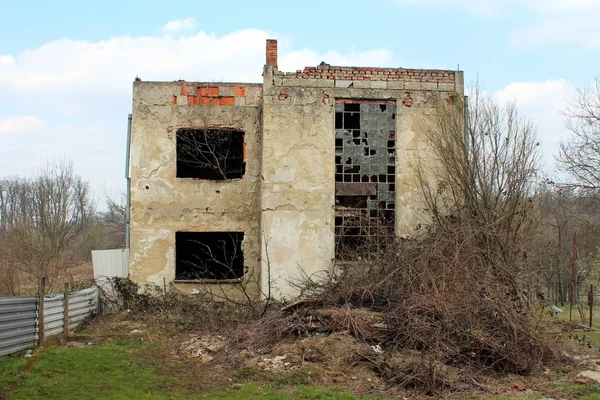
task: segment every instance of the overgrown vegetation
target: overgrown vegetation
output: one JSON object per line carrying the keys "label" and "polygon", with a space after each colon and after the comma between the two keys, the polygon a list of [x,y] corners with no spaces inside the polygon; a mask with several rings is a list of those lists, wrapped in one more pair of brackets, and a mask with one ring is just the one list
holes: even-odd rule
{"label": "overgrown vegetation", "polygon": [[72,164],[67,161],[48,165],[31,178],[9,177],[0,179],[0,295],[16,296],[34,293],[41,278],[46,277],[46,288],[48,292],[62,288],[64,283],[77,283],[79,271],[87,265],[88,274],[82,274],[87,279],[91,279],[90,249],[124,247],[125,209],[120,202],[107,197],[107,211],[98,212],[89,185],[83,178],[75,173]]}
{"label": "overgrown vegetation", "polygon": [[229,302],[220,296],[214,296],[209,293],[200,293],[196,295],[188,295],[175,290],[170,290],[156,286],[152,288],[147,287],[143,290],[135,283],[125,278],[113,278],[112,282],[123,304],[116,304],[115,299],[109,296],[104,296],[103,301],[113,308],[123,308],[129,310],[133,318],[140,318],[151,324],[169,327],[176,330],[213,331],[226,331],[234,328],[244,321],[255,320],[263,313],[263,305],[258,301],[249,301]]}
{"label": "overgrown vegetation", "polygon": [[191,398],[216,399],[337,399],[349,400],[358,398],[350,394],[305,386],[291,388],[286,385],[261,385],[250,383],[227,389],[203,393],[196,386],[196,391],[183,385],[178,377],[163,375],[144,363],[143,354],[150,345],[144,345],[135,340],[131,339],[77,348],[52,347],[40,355],[30,370],[24,371],[18,383],[15,378],[25,361],[23,358],[0,358],[0,397],[6,396],[12,400],[27,399],[103,399],[187,399]]}
{"label": "overgrown vegetation", "polygon": [[[249,380],[271,373],[260,365],[265,358],[286,353],[298,368],[326,363],[334,369],[365,368],[377,382],[368,387],[374,392],[399,389],[437,397],[448,391],[466,391],[484,388],[477,381],[495,376],[527,376],[568,363],[556,342],[558,335],[548,337],[548,322],[540,318],[539,309],[549,306],[551,300],[567,301],[571,292],[576,300],[582,292],[571,281],[571,267],[575,261],[575,277],[578,283],[598,280],[599,213],[593,148],[587,146],[597,134],[597,90],[583,90],[569,115],[577,141],[563,147],[561,162],[576,179],[567,185],[540,178],[536,127],[519,116],[514,104],[501,105],[476,87],[467,104],[455,97],[439,105],[427,128],[428,149],[435,163],[414,162],[425,220],[410,240],[387,235],[366,236],[325,280],[302,282],[299,286],[303,300],[287,305],[273,303],[269,293],[260,293],[255,275],[236,286],[239,297],[222,290],[187,296],[166,285],[142,289],[127,279],[113,280],[128,317],[168,333],[216,336],[228,344],[219,361]],[[54,273],[56,283],[81,257],[98,226],[115,239],[109,246],[120,244],[125,211],[118,202],[108,202],[108,212],[99,215],[88,200],[85,183],[66,167],[46,171],[46,180],[7,180],[0,182],[0,258],[4,284],[14,282],[13,271],[26,271],[32,279]],[[48,383],[38,379],[77,361],[64,359],[64,365],[48,367],[42,362],[24,381],[14,396],[60,396],[59,385],[69,387],[82,376]],[[172,379],[160,376],[155,378],[172,389],[166,397],[151,384],[151,371],[142,368],[134,378],[135,387],[122,386],[120,390],[135,397],[175,398],[188,392],[174,388]],[[240,396],[329,398],[329,393],[309,388],[281,394],[277,389],[251,384],[213,396]],[[92,364],[118,372],[131,364],[128,352],[117,345],[107,345],[117,356],[111,366],[95,360],[94,350],[87,350]],[[54,183],[56,187],[55,203],[19,201]],[[286,371],[275,380],[295,385],[312,383],[303,373]],[[59,360],[69,354],[57,348],[48,353]],[[577,231],[581,238],[573,252],[572,233]],[[44,250],[35,261],[36,253],[23,250],[38,246]],[[371,225],[370,232],[388,229]],[[335,378],[346,384],[349,377]],[[45,194],[31,197],[44,200]]]}
{"label": "overgrown vegetation", "polygon": [[94,213],[94,207],[90,194],[88,184],[74,174],[72,166],[68,162],[48,167],[33,178],[17,178],[5,179],[0,182],[0,254],[3,288],[15,296],[20,284],[19,279],[25,278],[37,283],[42,277],[46,277],[47,286],[50,290],[59,279],[65,280],[68,271],[80,262],[77,252],[89,239],[89,233]]}
{"label": "overgrown vegetation", "polygon": [[[557,357],[540,332],[528,296],[522,292],[527,270],[527,236],[535,232],[537,220],[535,199],[537,156],[537,142],[535,128],[519,116],[513,105],[500,106],[480,91],[475,91],[469,106],[469,117],[465,120],[465,105],[458,100],[440,106],[428,129],[429,150],[439,162],[428,166],[416,162],[414,167],[420,180],[424,208],[432,218],[414,239],[401,239],[385,235],[367,237],[354,256],[348,254],[342,268],[323,281],[306,281],[301,285],[302,295],[311,301],[261,313],[254,312],[250,304],[217,304],[200,294],[192,302],[174,293],[152,298],[139,295],[136,287],[125,290],[124,298],[154,312],[163,321],[187,321],[189,328],[214,327],[216,332],[226,332],[231,346],[258,352],[276,348],[287,341],[340,332],[348,334],[366,346],[349,347],[355,352],[338,357],[356,365],[367,365],[389,387],[396,386],[432,395],[449,390],[465,390],[473,386],[471,379],[483,374],[504,373],[527,375],[552,362]],[[365,256],[364,249],[377,249]],[[428,177],[437,176],[435,186]],[[232,355],[233,364],[240,361]],[[303,357],[320,358],[314,354]]]}

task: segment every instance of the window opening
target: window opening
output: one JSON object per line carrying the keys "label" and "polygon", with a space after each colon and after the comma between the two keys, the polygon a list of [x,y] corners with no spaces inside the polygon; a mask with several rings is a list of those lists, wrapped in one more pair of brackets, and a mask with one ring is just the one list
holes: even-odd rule
{"label": "window opening", "polygon": [[239,280],[244,275],[244,265],[242,243],[244,236],[244,232],[176,232],[176,281],[216,281]]}
{"label": "window opening", "polygon": [[353,103],[345,101],[336,104],[335,127],[335,162],[336,166],[335,183],[336,216],[335,221],[336,258],[343,261],[359,254],[363,257],[381,249],[384,241],[379,239],[384,236],[393,235],[395,222],[395,180],[396,174],[395,161],[396,157],[395,138],[395,104],[388,102],[359,102]]}
{"label": "window opening", "polygon": [[231,129],[177,129],[176,143],[177,169],[177,178],[190,178],[210,180],[222,180],[242,178],[245,172],[244,151],[244,132]]}

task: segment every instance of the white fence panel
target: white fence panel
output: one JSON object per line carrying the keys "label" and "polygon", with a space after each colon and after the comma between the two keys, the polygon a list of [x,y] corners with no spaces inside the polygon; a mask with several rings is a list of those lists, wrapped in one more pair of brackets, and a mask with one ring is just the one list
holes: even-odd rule
{"label": "white fence panel", "polygon": [[129,273],[128,256],[129,258],[129,249],[116,249],[112,250],[92,250],[92,258],[94,274],[94,278],[103,277],[128,277]]}

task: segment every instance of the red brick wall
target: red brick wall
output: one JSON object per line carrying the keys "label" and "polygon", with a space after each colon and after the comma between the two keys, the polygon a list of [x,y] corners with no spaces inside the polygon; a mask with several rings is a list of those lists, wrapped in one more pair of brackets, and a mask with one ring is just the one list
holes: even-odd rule
{"label": "red brick wall", "polygon": [[446,70],[427,70],[413,69],[391,68],[373,68],[351,67],[342,67],[325,65],[316,67],[306,67],[301,71],[299,70],[294,73],[279,73],[279,75],[299,78],[312,79],[358,80],[400,81],[426,82],[445,83],[455,83],[455,75],[454,71]]}
{"label": "red brick wall", "polygon": [[266,64],[271,66],[275,69],[277,69],[278,65],[277,42],[277,40],[269,39],[267,39],[266,44]]}
{"label": "red brick wall", "polygon": [[[247,88],[243,86],[227,86],[225,89],[218,86],[207,86],[185,83],[181,85],[180,92],[180,96],[187,98],[187,105],[222,106],[231,106],[235,105],[235,97],[245,97]],[[173,104],[177,104],[177,96],[174,95]],[[228,90],[228,95],[223,95],[223,89]]]}

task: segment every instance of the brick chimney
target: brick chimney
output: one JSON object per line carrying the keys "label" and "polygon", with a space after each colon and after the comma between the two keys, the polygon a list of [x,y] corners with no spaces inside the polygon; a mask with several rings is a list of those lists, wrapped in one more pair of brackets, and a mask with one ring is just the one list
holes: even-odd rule
{"label": "brick chimney", "polygon": [[266,42],[266,65],[269,65],[273,67],[273,69],[277,69],[278,68],[277,61],[278,63],[277,44],[277,40],[271,39],[267,39]]}

